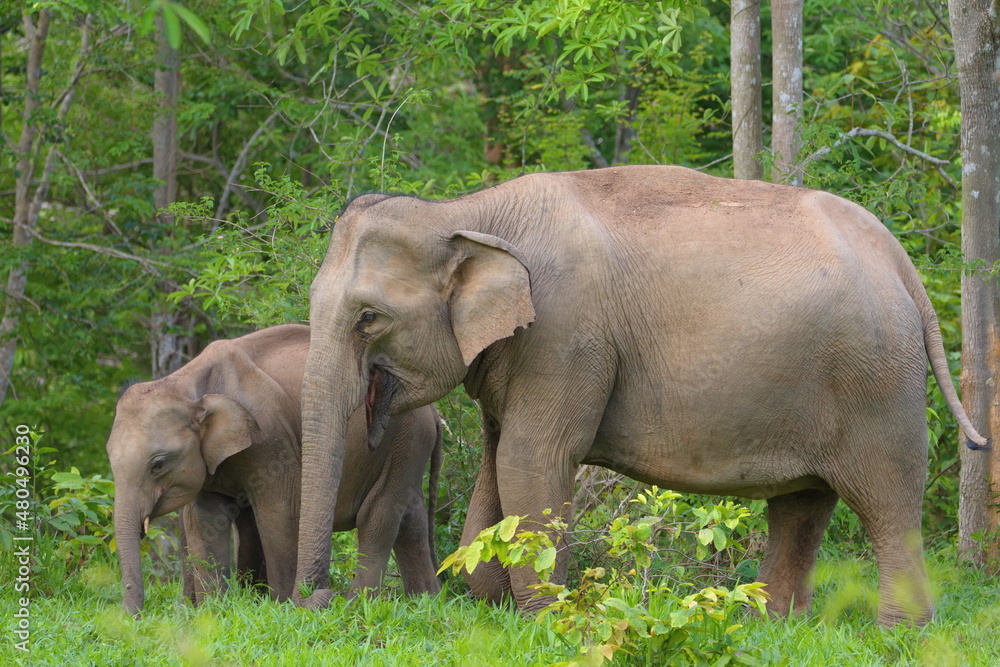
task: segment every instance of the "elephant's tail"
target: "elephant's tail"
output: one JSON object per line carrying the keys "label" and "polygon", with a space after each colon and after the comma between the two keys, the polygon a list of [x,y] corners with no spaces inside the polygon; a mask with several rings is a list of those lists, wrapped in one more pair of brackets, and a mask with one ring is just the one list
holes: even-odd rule
{"label": "elephant's tail", "polygon": [[435,408],[434,412],[437,432],[435,444],[431,454],[428,487],[428,501],[427,505],[428,519],[428,538],[432,563],[436,572],[438,565],[436,556],[435,533],[435,521],[438,497],[438,487],[442,460],[443,438],[443,423]]}
{"label": "elephant's tail", "polygon": [[910,279],[906,281],[907,287],[922,317],[925,349],[935,379],[950,409],[967,439],[966,446],[974,450],[989,450],[993,441],[980,435],[971,422],[955,390],[946,358],[937,316],[916,271],[910,263]]}

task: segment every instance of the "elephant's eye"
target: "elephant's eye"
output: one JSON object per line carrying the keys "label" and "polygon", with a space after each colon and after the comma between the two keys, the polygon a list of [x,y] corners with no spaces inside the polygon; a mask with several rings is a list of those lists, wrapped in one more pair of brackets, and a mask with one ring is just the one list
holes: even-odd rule
{"label": "elephant's eye", "polygon": [[361,315],[355,326],[355,331],[362,334],[366,332],[367,327],[375,321],[377,315],[372,311],[364,311]]}
{"label": "elephant's eye", "polygon": [[152,463],[150,469],[150,473],[155,476],[161,473],[163,469],[165,462],[164,458],[156,458]]}

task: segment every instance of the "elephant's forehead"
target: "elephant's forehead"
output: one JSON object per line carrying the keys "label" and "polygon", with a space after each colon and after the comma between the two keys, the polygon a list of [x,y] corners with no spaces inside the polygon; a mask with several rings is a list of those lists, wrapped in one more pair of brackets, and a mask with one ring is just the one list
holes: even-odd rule
{"label": "elephant's forehead", "polygon": [[145,437],[151,434],[167,435],[172,429],[181,429],[190,424],[192,420],[192,416],[183,404],[183,399],[163,391],[158,391],[156,387],[143,388],[138,385],[132,387],[119,399],[112,431],[112,436],[121,436],[130,438]]}
{"label": "elephant's forehead", "polygon": [[440,263],[443,249],[440,237],[434,234],[416,234],[402,225],[379,227],[370,226],[359,232],[352,241],[341,253],[338,273],[342,279],[351,284],[394,282],[410,282]]}
{"label": "elephant's forehead", "polygon": [[369,256],[373,258],[408,257],[420,257],[436,251],[441,237],[434,230],[434,220],[439,212],[435,202],[426,202],[406,197],[397,197],[355,214],[347,215],[335,225],[330,244],[339,244],[347,256]]}
{"label": "elephant's forehead", "polygon": [[391,303],[406,303],[431,290],[432,285],[427,276],[414,258],[400,253],[387,253],[389,254],[368,257],[358,263],[344,288],[347,294],[351,296],[350,302],[380,303],[387,305]]}

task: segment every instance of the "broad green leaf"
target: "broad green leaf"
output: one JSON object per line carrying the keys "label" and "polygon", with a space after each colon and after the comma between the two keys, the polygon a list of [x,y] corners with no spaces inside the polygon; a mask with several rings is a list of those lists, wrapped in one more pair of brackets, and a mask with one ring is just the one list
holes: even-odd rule
{"label": "broad green leaf", "polygon": [[465,566],[468,573],[472,574],[480,562],[480,558],[483,548],[483,542],[479,541],[474,541],[472,544],[468,545],[464,561]]}
{"label": "broad green leaf", "polygon": [[713,528],[714,540],[714,545],[717,551],[721,551],[725,549],[728,543],[728,537],[719,525]]}
{"label": "broad green leaf", "polygon": [[520,517],[514,515],[503,518],[498,527],[498,535],[500,539],[509,542],[513,537],[518,526]]}
{"label": "broad green leaf", "polygon": [[169,45],[172,49],[178,49],[181,41],[181,31],[179,18],[172,3],[165,3],[161,5],[167,41]]}
{"label": "broad green leaf", "polygon": [[556,558],[556,547],[552,546],[545,549],[535,559],[533,566],[536,572],[540,573],[551,570],[553,568]]}
{"label": "broad green leaf", "polygon": [[183,21],[206,43],[211,43],[209,29],[200,18],[188,9],[178,3],[171,2],[173,8]]}
{"label": "broad green leaf", "polygon": [[297,34],[293,38],[293,44],[300,62],[304,65],[307,61],[307,56],[304,43],[301,38]]}

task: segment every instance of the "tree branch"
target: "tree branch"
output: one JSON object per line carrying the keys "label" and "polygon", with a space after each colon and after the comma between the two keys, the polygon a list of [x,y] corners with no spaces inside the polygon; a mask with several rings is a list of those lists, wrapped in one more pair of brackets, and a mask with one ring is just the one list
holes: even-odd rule
{"label": "tree branch", "polygon": [[955,182],[942,168],[951,165],[950,161],[934,157],[899,141],[891,134],[882,130],[863,128],[854,128],[844,134],[830,146],[824,146],[805,158],[804,163],[812,162],[829,154],[836,148],[857,137],[868,137],[872,136],[882,138],[904,152],[919,158],[934,165],[943,178],[952,186],[958,188]]}
{"label": "tree branch", "polygon": [[[172,268],[169,264],[127,253],[112,248],[86,243],[60,241],[45,237],[34,228],[28,228],[27,233],[39,242],[54,246],[87,250],[108,256],[137,262],[146,270],[153,273],[159,273],[155,270],[159,268],[165,269]],[[191,276],[196,276],[197,272],[187,271]]]}
{"label": "tree branch", "polygon": [[153,163],[152,158],[142,158],[131,162],[87,171],[82,173],[88,176],[97,177],[118,171],[129,170],[133,170],[141,166]]}
{"label": "tree branch", "polygon": [[[210,157],[194,153],[180,152],[180,157],[191,162],[197,162],[209,165],[215,168],[222,177],[228,182],[230,178],[230,173],[225,166],[217,156]],[[242,186],[238,186],[234,188],[234,192],[243,199],[247,206],[253,210],[256,216],[261,212],[262,208],[259,202],[251,196],[247,188]]]}
{"label": "tree branch", "polygon": [[79,168],[60,151],[56,150],[57,155],[67,167],[71,171],[76,175],[80,184],[84,191],[85,195],[90,201],[95,210],[99,211],[108,226],[119,236],[124,236],[123,233],[105,209],[103,205],[88,185],[83,174]]}
{"label": "tree branch", "polygon": [[227,177],[226,184],[217,204],[217,208],[214,216],[217,220],[222,219],[227,209],[227,199],[234,188],[243,189],[236,181],[244,171],[249,160],[250,150],[260,136],[268,129],[280,112],[275,110],[257,129],[245,144]]}

